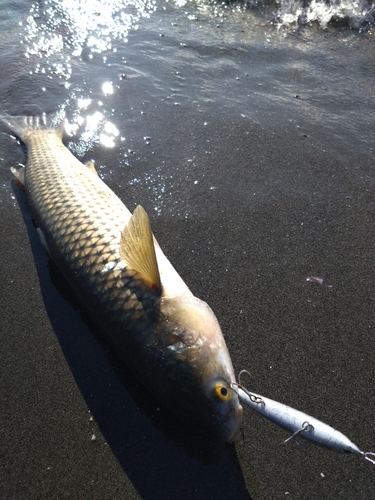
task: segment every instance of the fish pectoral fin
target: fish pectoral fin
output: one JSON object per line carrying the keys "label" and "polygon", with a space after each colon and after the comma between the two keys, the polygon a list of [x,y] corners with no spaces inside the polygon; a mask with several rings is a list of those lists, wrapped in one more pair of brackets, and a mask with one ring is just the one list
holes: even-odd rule
{"label": "fish pectoral fin", "polygon": [[89,161],[85,163],[85,165],[93,174],[98,175],[97,171],[95,167],[95,164],[91,161]]}
{"label": "fish pectoral fin", "polygon": [[37,233],[39,237],[41,243],[44,248],[49,256],[50,256],[50,252],[47,244],[45,236],[43,232],[40,228],[37,228]]}
{"label": "fish pectoral fin", "polygon": [[137,273],[137,277],[147,289],[161,296],[162,289],[152,233],[149,218],[145,210],[139,204],[122,232],[120,243],[120,254],[121,258],[127,265],[131,269]]}
{"label": "fish pectoral fin", "polygon": [[154,235],[153,238],[154,245],[156,245],[160,248],[161,248],[158,242],[155,237]]}
{"label": "fish pectoral fin", "polygon": [[23,191],[25,191],[25,167],[21,167],[20,169],[17,169],[13,167],[11,167],[11,171],[15,178],[15,181],[18,187]]}

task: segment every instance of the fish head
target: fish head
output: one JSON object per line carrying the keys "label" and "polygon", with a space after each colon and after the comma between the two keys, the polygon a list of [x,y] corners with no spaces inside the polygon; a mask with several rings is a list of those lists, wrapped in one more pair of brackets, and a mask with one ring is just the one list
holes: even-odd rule
{"label": "fish head", "polygon": [[186,421],[192,422],[218,436],[221,441],[232,442],[239,431],[242,420],[242,408],[236,393],[230,386],[235,379],[232,362],[218,322],[213,312],[207,304],[196,297],[184,295],[172,298],[168,297],[161,298],[158,306],[159,318],[157,329],[158,342],[162,344],[162,358],[168,373],[168,379],[164,378],[164,398],[159,396],[170,409]]}

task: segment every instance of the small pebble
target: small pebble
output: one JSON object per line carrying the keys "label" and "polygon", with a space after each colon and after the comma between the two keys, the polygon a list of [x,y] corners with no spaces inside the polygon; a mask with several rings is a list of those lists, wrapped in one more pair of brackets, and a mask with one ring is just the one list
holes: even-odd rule
{"label": "small pebble", "polygon": [[320,285],[322,285],[324,280],[322,280],[324,279],[316,276],[311,276],[307,278],[306,279],[307,282],[311,282],[318,283]]}

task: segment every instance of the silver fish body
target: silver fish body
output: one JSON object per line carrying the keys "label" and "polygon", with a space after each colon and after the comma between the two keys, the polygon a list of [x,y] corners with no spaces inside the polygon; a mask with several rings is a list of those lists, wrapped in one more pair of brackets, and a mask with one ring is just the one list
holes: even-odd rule
{"label": "silver fish body", "polygon": [[143,275],[132,267],[121,252],[121,239],[132,220],[132,215],[115,193],[90,169],[77,160],[62,143],[61,134],[48,127],[40,127],[35,119],[27,120],[21,117],[3,117],[3,121],[20,137],[27,146],[28,156],[23,182],[37,224],[49,254],[94,320],[102,329],[115,349],[142,383],[167,407],[182,419],[208,430],[224,441],[232,441],[239,430],[242,418],[242,409],[237,396],[230,388],[235,379],[231,360],[217,320],[209,306],[194,296],[170,263],[154,239],[154,248],[161,283],[155,289],[153,283],[148,284]]}

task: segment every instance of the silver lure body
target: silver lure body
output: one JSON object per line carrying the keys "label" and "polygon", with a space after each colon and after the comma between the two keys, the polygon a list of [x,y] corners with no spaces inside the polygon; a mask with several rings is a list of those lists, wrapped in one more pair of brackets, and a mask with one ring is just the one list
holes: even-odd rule
{"label": "silver lure body", "polygon": [[313,443],[327,448],[333,451],[341,453],[350,453],[358,455],[375,464],[375,460],[372,458],[375,454],[371,452],[363,452],[344,434],[325,423],[303,412],[284,404],[263,396],[250,392],[242,386],[238,384],[234,389],[237,393],[241,403],[251,408],[271,421],[279,426],[292,433],[292,436],[285,440],[282,444],[286,443],[298,435],[304,439]]}

